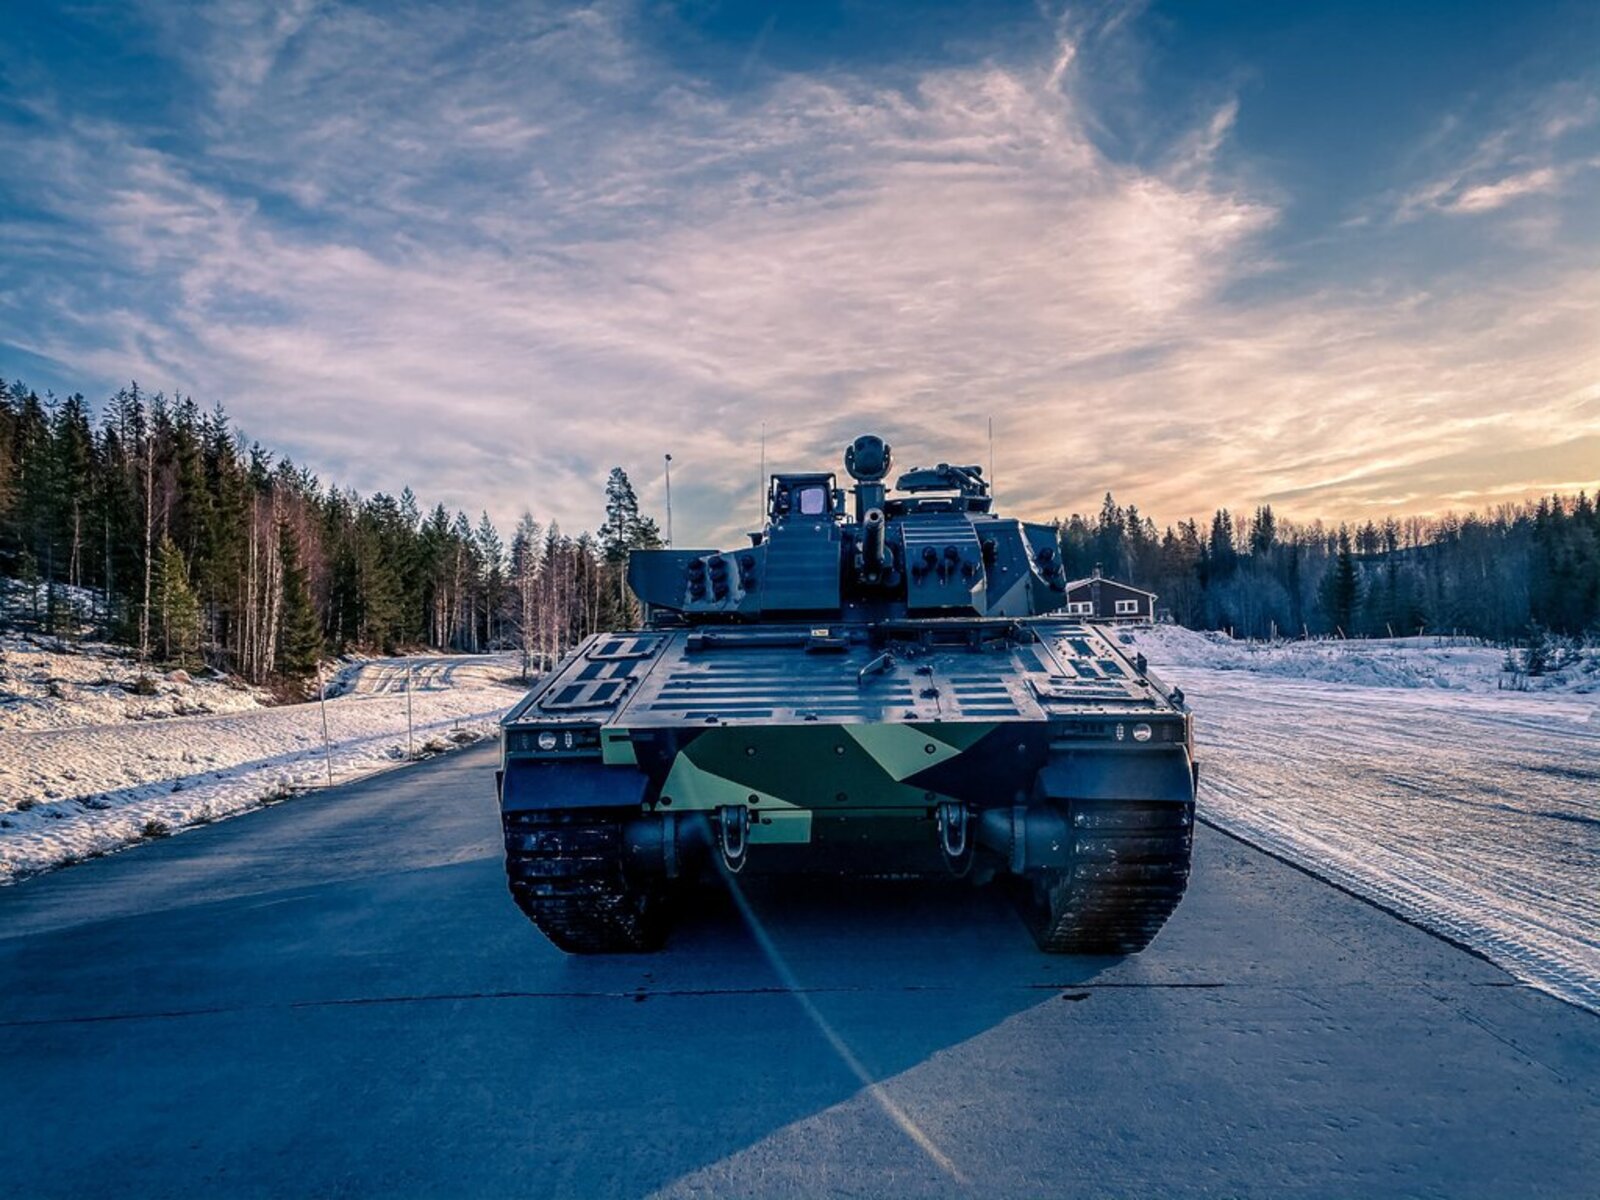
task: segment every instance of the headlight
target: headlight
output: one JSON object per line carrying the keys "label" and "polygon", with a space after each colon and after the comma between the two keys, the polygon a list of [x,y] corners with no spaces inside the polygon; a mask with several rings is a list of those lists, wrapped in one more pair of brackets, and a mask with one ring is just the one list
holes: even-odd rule
{"label": "headlight", "polygon": [[559,741],[555,732],[545,731],[538,734],[537,739],[538,748],[543,751],[554,751]]}
{"label": "headlight", "polygon": [[1139,723],[1134,726],[1132,730],[1132,735],[1135,741],[1140,742],[1145,742],[1151,739],[1152,735],[1152,729],[1150,725],[1146,723]]}

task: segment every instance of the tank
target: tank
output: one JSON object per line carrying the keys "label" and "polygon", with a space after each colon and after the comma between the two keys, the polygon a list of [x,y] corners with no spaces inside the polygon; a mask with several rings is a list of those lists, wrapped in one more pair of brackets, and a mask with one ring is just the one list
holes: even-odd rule
{"label": "tank", "polygon": [[847,447],[848,491],[831,472],[773,474],[768,482],[766,526],[739,549],[634,551],[627,578],[642,607],[644,628],[593,635],[547,675],[504,717],[498,788],[510,891],[518,906],[556,947],[577,954],[654,951],[665,942],[675,907],[694,900],[694,881],[781,872],[905,878],[953,876],[1006,887],[1043,952],[1122,955],[1144,949],[1180,902],[1189,876],[1196,782],[1192,721],[1180,690],[1165,685],[1108,630],[1064,614],[1066,582],[1054,528],[997,515],[981,468],[943,464],[902,473],[890,493],[891,447],[870,434]]}

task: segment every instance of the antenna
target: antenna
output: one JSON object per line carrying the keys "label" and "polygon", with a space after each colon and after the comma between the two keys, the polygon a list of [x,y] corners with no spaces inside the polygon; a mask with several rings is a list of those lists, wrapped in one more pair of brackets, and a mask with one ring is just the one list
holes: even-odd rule
{"label": "antenna", "polygon": [[994,483],[994,452],[993,419],[991,415],[988,419],[988,471],[989,493],[993,506],[995,490]]}
{"label": "antenna", "polygon": [[760,463],[758,481],[758,527],[763,526],[766,518],[765,505],[765,491],[767,482],[765,462],[766,424],[764,420],[761,424],[760,447]]}
{"label": "antenna", "polygon": [[669,549],[673,545],[672,505],[671,501],[670,468],[672,457],[671,453],[665,453],[664,458],[666,509],[666,545]]}

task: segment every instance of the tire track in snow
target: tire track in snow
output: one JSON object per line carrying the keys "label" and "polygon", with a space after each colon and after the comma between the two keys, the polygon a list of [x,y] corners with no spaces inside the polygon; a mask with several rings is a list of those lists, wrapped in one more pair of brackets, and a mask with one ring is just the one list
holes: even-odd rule
{"label": "tire track in snow", "polygon": [[1195,712],[1202,769],[1201,810],[1214,823],[1485,955],[1518,978],[1578,1005],[1600,1012],[1600,790],[1592,781],[1600,766],[1600,729],[1587,706],[1536,696],[1477,695],[1318,684],[1190,667],[1166,672],[1188,692]]}

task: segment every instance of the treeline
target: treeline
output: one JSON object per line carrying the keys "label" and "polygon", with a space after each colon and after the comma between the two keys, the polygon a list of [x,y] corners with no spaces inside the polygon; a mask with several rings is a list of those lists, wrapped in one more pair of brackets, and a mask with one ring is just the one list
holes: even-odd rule
{"label": "treeline", "polygon": [[1301,524],[1279,518],[1268,505],[1237,522],[1228,509],[1217,510],[1206,528],[1191,519],[1161,531],[1133,505],[1122,507],[1108,493],[1098,516],[1073,515],[1059,524],[1064,560],[1073,578],[1087,576],[1098,563],[1109,574],[1158,593],[1158,606],[1189,627],[1227,630],[1240,637],[1325,635],[1374,637],[1459,632],[1506,643],[1546,631],[1572,636],[1600,631],[1600,514],[1587,494],[1545,497],[1532,504],[1504,505],[1487,514],[1394,518],[1332,528],[1320,522]]}
{"label": "treeline", "polygon": [[629,548],[659,544],[656,524],[643,515],[624,471],[612,470],[599,534],[572,536],[525,513],[507,542],[485,513],[475,522],[440,505],[425,511],[411,490],[365,497],[332,485],[237,433],[221,406],[204,412],[190,398],[147,395],[135,384],[121,390],[95,414],[81,395],[43,399],[21,383],[0,381],[0,573],[21,582],[25,617],[45,632],[68,632],[87,595],[95,622],[151,659],[188,664],[201,662],[255,681],[304,678],[328,652],[520,648],[527,670],[552,661],[585,635],[637,617],[621,578]]}
{"label": "treeline", "polygon": [[[123,388],[95,413],[81,395],[43,399],[20,383],[0,381],[0,574],[20,582],[25,617],[46,632],[66,632],[88,596],[95,623],[153,660],[207,664],[257,681],[304,678],[326,652],[519,648],[527,670],[551,662],[588,633],[634,622],[639,615],[623,580],[628,549],[661,544],[621,468],[611,471],[598,533],[572,536],[525,513],[507,541],[487,517],[423,507],[410,490],[367,497],[331,485],[237,433],[220,407],[203,412],[192,400]],[[1586,493],[1439,519],[1408,517],[1335,528],[1280,519],[1268,505],[1239,521],[1227,510],[1160,530],[1133,505],[1122,507],[1108,494],[1099,513],[1058,522],[1064,562],[1072,578],[1095,568],[1159,593],[1159,606],[1182,624],[1253,637],[1317,635],[1379,636],[1456,631],[1507,643],[1543,629],[1574,636],[1600,628],[1600,514]]]}

